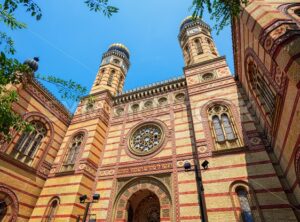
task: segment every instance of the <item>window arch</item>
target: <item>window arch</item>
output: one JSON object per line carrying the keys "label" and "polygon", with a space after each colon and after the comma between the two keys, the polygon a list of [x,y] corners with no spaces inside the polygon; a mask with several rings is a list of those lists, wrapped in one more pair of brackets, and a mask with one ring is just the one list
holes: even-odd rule
{"label": "window arch", "polygon": [[242,144],[239,137],[238,136],[237,131],[235,127],[234,121],[232,117],[231,113],[228,107],[222,104],[214,104],[208,108],[208,115],[210,124],[211,132],[213,137],[213,141],[215,145],[215,149],[218,150],[229,148],[241,147]]}
{"label": "window arch", "polygon": [[251,207],[250,202],[248,196],[249,196],[248,192],[244,187],[240,186],[236,188],[236,193],[239,201],[239,205],[241,210],[241,218],[243,222],[254,222],[254,218],[251,211]]}
{"label": "window arch", "polygon": [[187,61],[187,64],[191,63],[190,62],[190,50],[188,44],[187,44],[184,49],[186,56],[187,60],[186,58]]}
{"label": "window arch", "polygon": [[231,184],[229,189],[232,203],[235,210],[235,214],[237,221],[248,222],[260,222],[264,221],[264,218],[260,208],[259,205],[257,198],[254,191],[249,183],[246,182],[241,180],[242,181],[235,181]]}
{"label": "window arch", "polygon": [[59,205],[60,201],[58,197],[53,197],[55,198],[52,198],[49,202],[48,206],[46,210],[45,215],[43,219],[43,222],[53,222],[55,218]]}
{"label": "window arch", "polygon": [[217,55],[214,44],[213,43],[209,38],[206,38],[208,44],[210,49],[211,53]]}
{"label": "window arch", "polygon": [[73,169],[77,158],[84,141],[85,134],[84,132],[80,132],[78,133],[72,137],[71,141],[69,144],[68,150],[64,163],[65,170],[71,170]]}
{"label": "window arch", "polygon": [[120,95],[122,91],[123,80],[124,82],[124,77],[121,75],[119,79],[117,90]]}
{"label": "window arch", "polygon": [[272,90],[271,86],[267,81],[258,67],[257,64],[250,60],[248,63],[247,68],[249,79],[251,89],[258,101],[260,106],[262,107],[267,117],[269,117],[271,123],[273,119],[275,112],[276,95],[274,91]]}
{"label": "window arch", "polygon": [[16,157],[19,158],[23,158],[24,156],[30,159],[33,159],[36,153],[36,152],[42,143],[43,139],[46,136],[47,132],[46,126],[42,122],[37,120],[34,120],[29,123],[34,127],[34,130],[33,130],[29,132],[24,132],[19,139],[16,144],[14,148],[14,152]]}
{"label": "window arch", "polygon": [[108,78],[107,84],[108,86],[112,86],[112,83],[114,78],[115,70],[112,70]]}
{"label": "window arch", "polygon": [[17,197],[14,192],[5,186],[0,184],[0,221],[5,221],[16,222],[19,209],[19,206]]}
{"label": "window arch", "polygon": [[198,55],[203,53],[203,50],[201,44],[201,39],[200,38],[196,38],[194,41],[194,42],[196,46],[197,53]]}
{"label": "window arch", "polygon": [[216,76],[212,73],[206,73],[202,75],[201,76],[202,81],[209,81],[214,79],[215,77]]}
{"label": "window arch", "polygon": [[105,69],[102,69],[100,73],[98,75],[96,81],[96,85],[99,85],[101,81],[103,76],[104,76],[105,72]]}
{"label": "window arch", "polygon": [[279,6],[278,8],[286,14],[291,18],[297,23],[298,23],[298,27],[300,23],[300,3],[287,3],[289,4],[284,4]]}

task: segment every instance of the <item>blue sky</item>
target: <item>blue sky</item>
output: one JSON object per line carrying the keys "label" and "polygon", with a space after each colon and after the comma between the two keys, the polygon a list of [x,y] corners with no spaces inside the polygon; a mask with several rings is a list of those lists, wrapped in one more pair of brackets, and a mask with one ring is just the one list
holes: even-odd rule
{"label": "blue sky", "polygon": [[[76,81],[90,89],[98,69],[102,55],[111,43],[120,42],[124,44],[129,48],[131,56],[131,67],[128,73],[125,84],[125,90],[178,76],[183,75],[182,69],[184,65],[182,53],[177,38],[180,23],[187,16],[191,14],[189,10],[192,0],[135,0],[111,1],[111,4],[116,6],[121,10],[110,18],[104,17],[101,13],[90,12],[82,0],[53,0],[49,1],[38,1],[43,11],[42,20],[38,22],[21,10],[17,10],[16,17],[28,25],[28,29],[9,32],[15,41],[17,52],[16,57],[22,61],[39,55],[40,59],[38,72]],[[230,68],[233,73],[233,64],[231,34],[230,27],[226,27],[218,36],[213,32],[215,43],[221,55],[225,55]],[[209,19],[209,15],[205,14],[203,19],[213,27],[214,23]],[[53,87],[49,86],[52,92],[57,95]]]}

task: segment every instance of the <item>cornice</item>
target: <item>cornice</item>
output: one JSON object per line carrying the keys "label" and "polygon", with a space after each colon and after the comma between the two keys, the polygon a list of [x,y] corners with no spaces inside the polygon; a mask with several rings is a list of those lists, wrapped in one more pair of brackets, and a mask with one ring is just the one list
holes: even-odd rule
{"label": "cornice", "polygon": [[[44,180],[47,178],[47,175],[42,172],[39,171],[44,169],[36,169],[32,167],[31,167],[24,163],[20,161],[5,153],[1,152],[0,153],[0,159],[11,164],[16,167],[17,167],[22,170],[32,174]],[[46,166],[49,163],[45,163]]]}
{"label": "cornice", "polygon": [[226,57],[225,56],[221,56],[219,57],[205,61],[190,65],[183,67],[183,69],[184,71],[190,69],[197,68],[201,66],[209,64],[215,62],[219,61],[224,60],[226,61]]}
{"label": "cornice", "polygon": [[191,22],[184,25],[182,29],[180,31],[178,37],[178,38],[180,41],[183,36],[186,30],[192,27],[199,26],[200,26],[206,29],[210,32],[211,32],[211,30],[210,26],[201,20],[202,21],[197,20],[192,22]]}
{"label": "cornice", "polygon": [[182,76],[177,78],[161,82],[156,83],[143,87],[142,87],[124,92],[123,94],[119,95],[114,98],[114,105],[117,105],[131,101],[133,101],[150,97],[164,93],[174,91],[179,89],[186,88],[186,80],[184,76]]}
{"label": "cornice", "polygon": [[69,124],[72,117],[72,115],[68,109],[45,87],[38,80],[34,79],[31,80],[24,85],[24,90],[34,97],[35,98],[49,111],[53,114],[59,119],[67,125]]}
{"label": "cornice", "polygon": [[121,58],[125,61],[125,62],[126,63],[128,70],[130,66],[130,62],[129,60],[125,54],[126,53],[121,52],[117,50],[110,50],[112,51],[105,52],[102,57],[102,60],[106,57],[113,55],[117,56]]}

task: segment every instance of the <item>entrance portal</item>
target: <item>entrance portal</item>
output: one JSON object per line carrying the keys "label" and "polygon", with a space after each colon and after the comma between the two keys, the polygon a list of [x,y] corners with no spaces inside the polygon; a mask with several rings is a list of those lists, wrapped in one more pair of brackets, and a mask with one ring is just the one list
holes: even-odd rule
{"label": "entrance portal", "polygon": [[139,190],[130,197],[128,201],[127,216],[128,214],[128,222],[159,222],[160,220],[160,205],[158,197],[152,192],[148,190]]}
{"label": "entrance portal", "polygon": [[108,215],[110,222],[118,221],[119,222],[157,222],[162,220],[165,222],[172,222],[172,203],[169,190],[162,181],[152,177],[143,177],[134,179],[124,184],[119,191],[115,199],[114,208],[112,216]]}

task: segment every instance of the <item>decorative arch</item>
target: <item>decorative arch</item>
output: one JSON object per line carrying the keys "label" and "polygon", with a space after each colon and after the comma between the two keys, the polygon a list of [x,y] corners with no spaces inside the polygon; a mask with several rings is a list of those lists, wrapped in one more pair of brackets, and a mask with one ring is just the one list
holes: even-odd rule
{"label": "decorative arch", "polygon": [[57,196],[53,196],[55,197],[52,197],[48,203],[47,207],[43,216],[42,222],[50,222],[54,221],[53,218],[54,220],[57,211],[60,204],[60,198]]}
{"label": "decorative arch", "polygon": [[249,205],[250,210],[251,208],[251,212],[253,219],[253,221],[258,222],[264,222],[264,218],[260,208],[259,205],[255,192],[252,186],[247,182],[242,180],[239,180],[232,182],[229,187],[229,190],[230,196],[234,210],[235,218],[236,216],[236,221],[240,221],[247,222],[247,220],[243,220],[242,215],[243,206],[241,206],[241,201],[239,198],[239,191],[243,190],[245,194]]}
{"label": "decorative arch", "polygon": [[240,147],[244,145],[244,144],[248,144],[248,138],[246,134],[243,130],[241,124],[241,119],[239,113],[235,104],[234,104],[230,101],[226,99],[214,99],[209,101],[203,105],[201,111],[200,109],[200,113],[203,125],[205,134],[206,139],[207,137],[207,142],[209,150],[212,151],[214,150],[215,144],[212,133],[211,128],[208,112],[209,108],[210,108],[216,105],[220,105],[225,106],[230,110],[229,114],[230,116],[236,131],[236,134],[239,140]]}
{"label": "decorative arch", "polygon": [[159,201],[160,205],[160,218],[163,218],[163,221],[172,221],[173,215],[172,217],[173,211],[171,193],[167,187],[159,180],[153,177],[144,177],[140,178],[136,178],[131,180],[122,187],[116,196],[115,201],[113,205],[113,212],[112,217],[110,221],[116,221],[114,220],[123,221],[127,221],[127,216],[128,218],[127,212],[129,205],[128,201],[137,191],[146,190],[150,191],[156,195]]}
{"label": "decorative arch", "polygon": [[[54,128],[52,122],[48,117],[43,114],[39,112],[30,112],[23,115],[23,119],[28,122],[37,121],[41,122],[46,128],[46,134],[44,138],[42,139],[42,143],[35,152],[34,158],[33,159],[30,165],[36,168],[39,168],[43,162],[52,144],[54,136]],[[16,131],[13,137],[14,139],[8,144],[5,151],[11,154],[14,155],[14,151],[15,145],[22,135],[22,133]]]}
{"label": "decorative arch", "polygon": [[278,112],[277,108],[279,103],[279,97],[281,97],[277,95],[283,92],[279,89],[284,85],[282,79],[283,77],[281,72],[280,77],[272,76],[257,56],[252,49],[247,49],[245,60],[245,65],[246,77],[248,84],[252,97],[255,101],[257,107],[263,115],[263,117],[269,131],[272,131],[272,127],[275,125],[276,115]]}
{"label": "decorative arch", "polygon": [[[6,204],[10,207],[11,211],[10,215],[7,221],[6,219],[5,221],[13,222],[17,222],[17,220],[19,209],[19,203],[16,194],[9,188],[3,184],[0,183],[0,194],[3,194],[9,199],[7,200],[1,200],[0,198],[0,201],[8,201],[10,202]],[[2,218],[0,218],[0,219],[4,219]],[[1,195],[0,196],[1,199]]]}
{"label": "decorative arch", "polygon": [[[273,87],[276,92],[282,94],[282,90],[281,90],[284,85],[284,77],[283,79],[284,74],[281,70],[277,70],[280,68],[278,68],[271,73],[265,66],[263,62],[260,60],[258,56],[252,48],[247,48],[245,51],[245,56],[244,65],[246,72],[248,71],[247,68],[247,63],[250,62],[254,62],[257,66],[262,72],[271,86]],[[249,83],[249,75],[246,74],[246,77]],[[276,64],[272,63],[273,67],[277,67]]]}
{"label": "decorative arch", "polygon": [[278,9],[285,13],[290,18],[295,22],[296,22],[297,25],[300,26],[300,3],[296,3],[296,2],[294,3],[290,3],[284,4],[279,6]]}
{"label": "decorative arch", "polygon": [[[75,170],[77,167],[79,163],[79,161],[78,161],[81,157],[84,150],[84,146],[88,137],[88,131],[85,129],[80,129],[76,131],[69,137],[69,138],[64,149],[63,158],[61,158],[60,163],[60,168],[62,171],[66,171]],[[81,133],[83,136],[82,140],[78,148],[78,151],[75,158],[74,164],[65,164],[66,158],[68,158],[68,156],[71,144],[74,138]]]}

